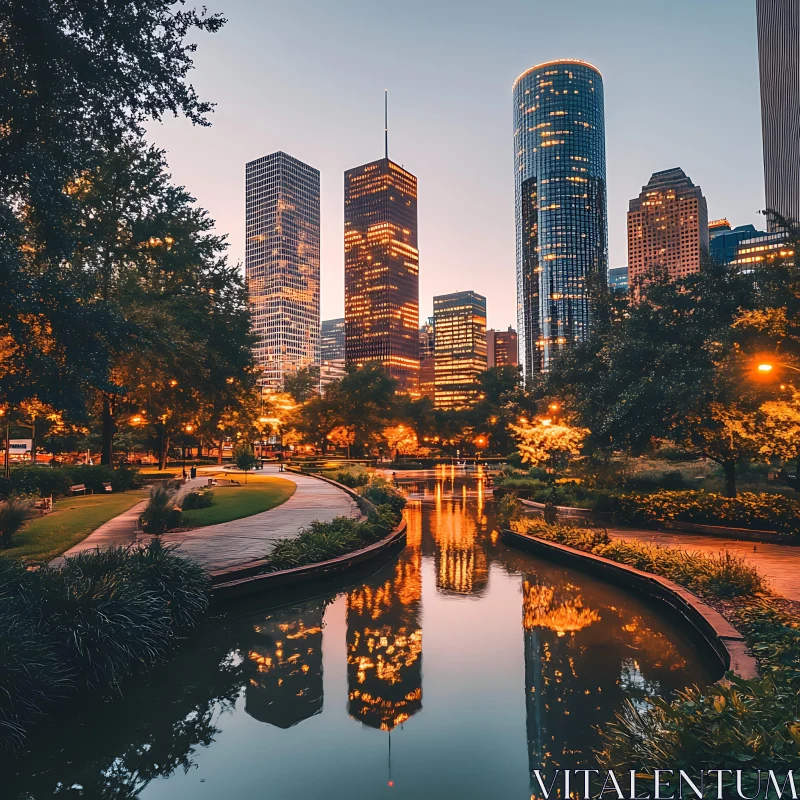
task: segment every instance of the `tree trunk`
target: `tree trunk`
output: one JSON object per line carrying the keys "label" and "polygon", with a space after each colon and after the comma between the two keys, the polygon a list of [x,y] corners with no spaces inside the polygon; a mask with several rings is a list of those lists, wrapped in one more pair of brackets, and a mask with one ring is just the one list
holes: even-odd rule
{"label": "tree trunk", "polygon": [[223,451],[224,439],[220,439],[218,444],[217,463],[218,465],[222,465],[223,461]]}
{"label": "tree trunk", "polygon": [[113,439],[116,432],[116,424],[114,414],[114,409],[111,398],[104,393],[102,407],[102,432],[101,455],[101,465],[113,466]]}
{"label": "tree trunk", "polygon": [[169,447],[169,439],[162,423],[161,442],[161,450],[159,460],[159,469],[162,470],[166,468],[167,462],[167,454]]}
{"label": "tree trunk", "polygon": [[733,498],[737,497],[736,474],[736,466],[735,461],[729,461],[731,460],[723,462],[723,466],[725,477],[726,496]]}
{"label": "tree trunk", "polygon": [[36,422],[33,418],[31,429],[31,465],[36,466],[36,451],[37,447],[36,434]]}

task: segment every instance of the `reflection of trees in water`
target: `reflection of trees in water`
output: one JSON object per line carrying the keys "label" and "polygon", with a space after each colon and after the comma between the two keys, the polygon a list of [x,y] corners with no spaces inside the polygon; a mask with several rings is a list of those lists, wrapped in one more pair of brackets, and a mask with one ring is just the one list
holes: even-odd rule
{"label": "reflection of trees in water", "polygon": [[370,727],[390,731],[422,709],[422,632],[419,620],[421,607],[421,569],[422,557],[420,549],[421,518],[411,504],[407,512],[408,529],[406,550],[396,563],[362,586],[349,592],[347,596],[347,634],[348,712],[351,717]]}
{"label": "reflection of trees in water", "polygon": [[320,712],[323,707],[323,670],[322,637],[325,603],[317,602],[278,610],[265,615],[263,620],[253,625],[253,636],[247,649],[245,667],[248,676],[245,711],[256,720],[283,728],[288,728]]}
{"label": "reflection of trees in water", "polygon": [[82,797],[106,800],[124,800],[136,797],[149,782],[181,769],[185,772],[192,768],[194,755],[198,748],[209,746],[217,734],[219,716],[235,704],[243,683],[242,660],[233,650],[229,636],[207,639],[207,629],[184,646],[174,660],[126,688],[125,696],[105,703],[96,699],[81,707],[69,707],[62,717],[54,718],[50,731],[37,737],[33,744],[36,751],[12,764],[3,766],[3,798],[10,800],[43,800],[48,797]]}
{"label": "reflection of trees in water", "polygon": [[[49,797],[83,797],[101,800],[132,800],[153,780],[193,768],[196,751],[212,744],[220,731],[220,722],[245,691],[247,710],[255,718],[286,726],[312,714],[314,707],[322,705],[322,668],[320,644],[322,618],[329,600],[299,604],[295,608],[237,618],[225,617],[211,621],[186,642],[172,661],[126,686],[125,696],[106,702],[95,700],[80,707],[70,707],[62,717],[53,720],[52,730],[36,738],[32,754],[2,767],[4,774],[1,796],[4,800],[44,800]],[[260,673],[258,659],[249,657],[260,650],[266,658],[274,655],[278,640],[271,637],[276,631],[286,635],[282,659],[275,672]],[[303,657],[297,677],[292,667],[301,660],[293,656]]]}

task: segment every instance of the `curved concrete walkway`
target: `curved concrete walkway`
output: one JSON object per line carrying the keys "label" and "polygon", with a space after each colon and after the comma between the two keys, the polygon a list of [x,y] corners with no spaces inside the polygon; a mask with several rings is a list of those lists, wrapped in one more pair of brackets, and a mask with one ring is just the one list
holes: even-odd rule
{"label": "curved concrete walkway", "polygon": [[[161,537],[162,542],[176,545],[179,554],[191,559],[210,572],[241,565],[267,556],[273,550],[275,539],[296,537],[304,527],[316,520],[329,521],[338,516],[358,517],[360,512],[356,503],[345,492],[321,480],[288,472],[280,473],[276,466],[268,466],[256,474],[280,477],[295,483],[297,487],[294,493],[286,502],[267,511],[237,520],[178,533],[166,534]],[[56,565],[68,557],[83,551],[123,546],[149,538],[137,533],[138,518],[146,504],[146,500],[101,526],[81,542],[51,563]],[[221,467],[201,469],[197,478],[189,481],[179,490],[180,494],[207,484],[209,473],[219,474]],[[241,473],[231,471],[231,478],[241,477]]]}
{"label": "curved concrete walkway", "polygon": [[800,601],[800,547],[796,546],[753,542],[690,534],[637,529],[617,528],[609,528],[608,532],[612,537],[624,540],[634,540],[709,554],[715,554],[725,550],[734,555],[741,556],[764,577],[768,580],[772,591],[791,600]]}

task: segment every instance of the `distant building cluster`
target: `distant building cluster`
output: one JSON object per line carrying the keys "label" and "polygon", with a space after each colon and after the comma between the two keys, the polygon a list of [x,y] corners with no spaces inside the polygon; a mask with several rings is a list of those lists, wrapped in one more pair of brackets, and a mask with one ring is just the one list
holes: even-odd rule
{"label": "distant building cluster", "polygon": [[[466,407],[480,399],[479,374],[489,368],[520,364],[525,377],[550,369],[562,352],[587,338],[592,329],[596,292],[636,296],[637,288],[657,273],[677,280],[702,270],[707,259],[746,270],[792,254],[786,231],[771,217],[762,231],[750,224],[732,227],[727,219],[708,220],[707,203],[701,189],[678,167],[654,172],[640,194],[630,201],[627,220],[628,264],[609,267],[608,252],[604,87],[600,70],[583,60],[559,59],[536,65],[522,73],[513,86],[516,242],[517,330],[487,330],[486,298],[472,290],[434,297],[434,314],[419,326],[418,178],[388,158],[388,139],[384,158],[345,171],[345,316],[320,323],[320,173],[281,151],[246,164],[246,270],[257,361],[263,370],[261,382],[267,389],[280,390],[287,375],[306,367],[319,367],[320,389],[344,375],[346,365],[380,362],[410,396],[430,398],[441,409]],[[800,218],[800,4],[797,0],[756,0],[765,182],[767,209],[795,222]]]}

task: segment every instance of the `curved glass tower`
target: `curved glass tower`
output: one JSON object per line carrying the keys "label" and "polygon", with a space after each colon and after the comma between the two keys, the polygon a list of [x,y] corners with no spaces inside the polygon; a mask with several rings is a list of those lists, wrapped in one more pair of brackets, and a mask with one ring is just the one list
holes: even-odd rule
{"label": "curved glass tower", "polygon": [[517,242],[517,284],[520,355],[526,377],[549,368],[563,349],[584,339],[591,327],[592,312],[589,294],[590,284],[602,289],[607,283],[607,224],[603,81],[598,69],[580,60],[557,60],[534,66],[519,77],[514,85],[515,157],[515,203]]}

